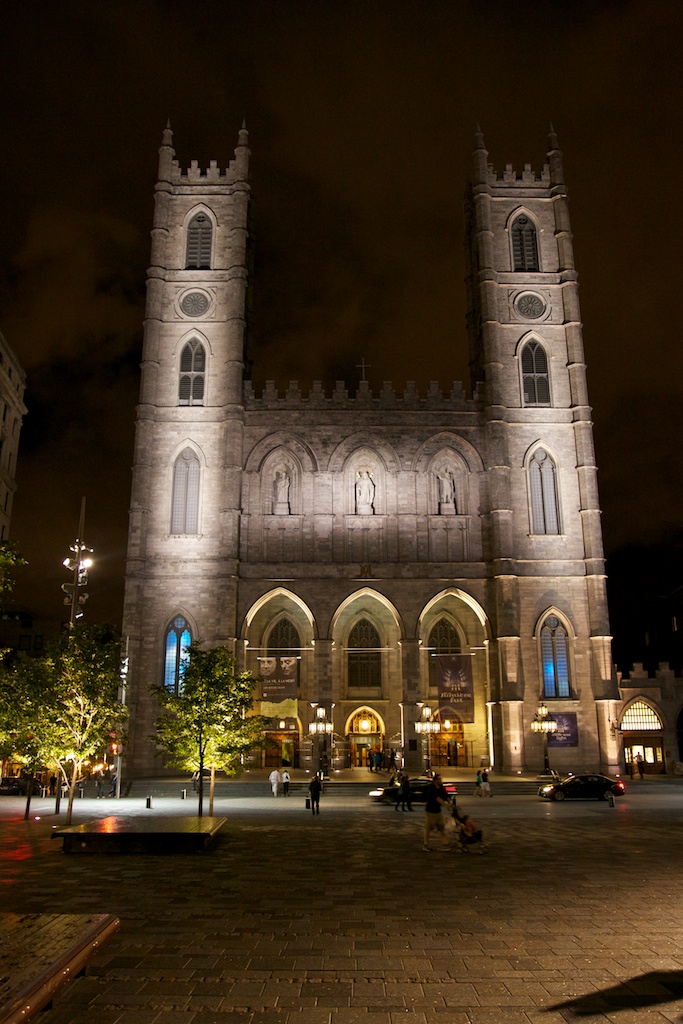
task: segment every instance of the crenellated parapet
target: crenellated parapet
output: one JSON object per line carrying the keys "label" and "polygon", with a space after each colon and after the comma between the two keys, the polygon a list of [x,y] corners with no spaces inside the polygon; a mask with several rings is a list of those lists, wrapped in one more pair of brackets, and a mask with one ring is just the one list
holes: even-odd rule
{"label": "crenellated parapet", "polygon": [[290,381],[285,391],[280,391],[273,381],[267,381],[260,393],[255,392],[252,380],[246,380],[244,388],[245,407],[249,409],[304,408],[361,410],[365,409],[380,410],[386,409],[409,410],[434,410],[474,412],[479,408],[479,401],[468,397],[461,382],[454,382],[448,390],[442,389],[438,382],[430,382],[427,392],[421,393],[414,382],[407,382],[403,391],[397,391],[391,382],[385,381],[379,391],[373,392],[368,381],[361,381],[353,393],[344,381],[337,381],[334,388],[328,392],[320,381],[314,381],[309,391],[305,394],[297,381]]}

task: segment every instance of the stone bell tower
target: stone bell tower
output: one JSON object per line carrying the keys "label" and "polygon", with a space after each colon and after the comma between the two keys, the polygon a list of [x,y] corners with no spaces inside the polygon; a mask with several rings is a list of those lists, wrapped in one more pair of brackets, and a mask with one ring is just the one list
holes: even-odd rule
{"label": "stone bell tower", "polygon": [[[167,125],[160,148],[145,319],[140,394],[137,415],[123,628],[128,650],[133,724],[127,762],[132,772],[149,761],[148,742],[157,708],[148,692],[150,683],[159,683],[171,670],[170,660],[182,658],[182,637],[234,643],[239,514],[241,505],[243,387],[247,318],[248,266],[249,153],[247,128],[240,130],[234,159],[224,171],[214,161],[204,170],[194,160],[184,172],[175,157],[171,128]],[[169,617],[179,625],[176,649],[161,644],[169,629]]]}
{"label": "stone bell tower", "polygon": [[504,739],[503,762],[513,767],[521,762],[532,705],[558,697],[557,709],[577,715],[577,727],[586,744],[584,757],[608,767],[616,763],[617,750],[607,728],[609,699],[614,697],[599,501],[577,281],[562,160],[555,133],[551,130],[546,161],[539,175],[527,163],[519,173],[509,163],[499,176],[490,165],[481,132],[477,132],[472,182],[468,192],[468,328],[473,382],[483,399],[488,505],[485,516],[485,556],[490,566],[490,613],[496,636],[499,676],[494,715],[501,716],[496,735]]}

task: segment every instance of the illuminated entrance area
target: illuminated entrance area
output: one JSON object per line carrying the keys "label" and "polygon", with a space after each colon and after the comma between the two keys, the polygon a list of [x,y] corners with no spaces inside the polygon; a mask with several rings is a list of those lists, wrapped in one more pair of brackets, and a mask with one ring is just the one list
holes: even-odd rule
{"label": "illuminated entrance area", "polygon": [[379,718],[370,708],[362,708],[353,715],[349,722],[347,735],[349,746],[349,767],[360,768],[372,767],[372,756],[377,752],[382,753],[383,745],[383,729]]}
{"label": "illuminated entrance area", "polygon": [[659,716],[651,706],[642,701],[636,701],[624,711],[620,727],[623,736],[625,761],[630,774],[636,776],[641,773],[652,774],[666,773],[663,751],[663,741],[662,736],[663,724]]}
{"label": "illuminated entrance area", "polygon": [[464,726],[456,717],[446,717],[440,723],[440,731],[431,738],[432,767],[450,767],[467,766],[468,761],[464,735]]}
{"label": "illuminated entrance area", "polygon": [[292,718],[286,718],[275,723],[277,728],[266,732],[266,745],[264,762],[266,767],[284,767],[299,768],[299,734],[296,720]]}

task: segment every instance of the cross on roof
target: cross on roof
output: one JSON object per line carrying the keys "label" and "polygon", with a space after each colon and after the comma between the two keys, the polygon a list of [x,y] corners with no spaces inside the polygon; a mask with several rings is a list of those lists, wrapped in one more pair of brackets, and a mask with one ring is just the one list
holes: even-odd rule
{"label": "cross on roof", "polygon": [[356,364],[356,368],[360,368],[362,373],[361,378],[362,381],[366,381],[366,370],[370,368],[370,364],[365,363],[364,357],[363,356],[360,364]]}

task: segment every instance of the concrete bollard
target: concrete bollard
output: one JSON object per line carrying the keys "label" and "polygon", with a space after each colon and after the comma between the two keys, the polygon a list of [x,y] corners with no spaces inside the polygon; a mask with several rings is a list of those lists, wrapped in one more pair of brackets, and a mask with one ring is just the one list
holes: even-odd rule
{"label": "concrete bollard", "polygon": [[615,801],[614,794],[610,791],[609,790],[607,797],[609,806],[612,807],[616,806],[615,805]]}
{"label": "concrete bollard", "polygon": [[148,795],[146,799],[146,808],[151,809],[152,807],[152,796]]}
{"label": "concrete bollard", "polygon": [[185,788],[181,790],[181,799],[186,801],[187,797],[187,789]]}

